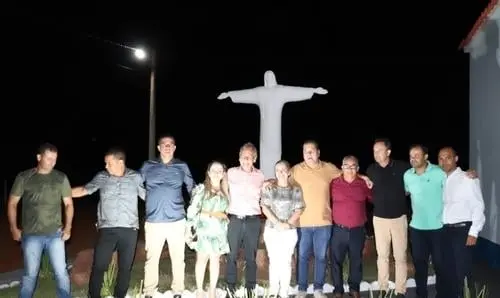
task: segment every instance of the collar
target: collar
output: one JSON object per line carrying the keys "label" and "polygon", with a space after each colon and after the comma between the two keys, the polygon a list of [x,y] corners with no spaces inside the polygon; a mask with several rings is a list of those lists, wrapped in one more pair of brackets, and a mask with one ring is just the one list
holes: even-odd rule
{"label": "collar", "polygon": [[393,167],[395,163],[396,162],[392,159],[390,159],[389,162],[386,167],[382,167],[379,163],[375,162],[375,163],[378,167],[383,169]]}
{"label": "collar", "polygon": [[253,165],[251,171],[249,172],[245,171],[240,165],[238,168],[238,169],[243,172],[246,173],[253,173],[257,172],[257,170]]}
{"label": "collar", "polygon": [[104,170],[104,172],[107,176],[109,178],[113,177],[114,178],[120,178],[128,176],[131,172],[131,170],[130,169],[126,167],[124,171],[124,172],[123,176],[116,176],[112,175],[106,170]]}
{"label": "collar", "polygon": [[174,156],[169,162],[165,164],[161,159],[161,157],[158,157],[156,158],[152,160],[150,160],[154,163],[162,164],[167,165],[175,163],[177,160]]}
{"label": "collar", "polygon": [[[431,163],[428,160],[427,162],[427,166],[424,172],[422,173],[424,174],[430,171],[431,170],[435,167],[435,165]],[[412,167],[411,169],[411,173],[416,174],[417,174],[415,168]]]}
{"label": "collar", "polygon": [[304,160],[301,164],[301,166],[303,169],[314,170],[318,170],[322,168],[323,168],[324,164],[325,163],[321,160],[318,160],[318,164],[317,167],[310,167]]}
{"label": "collar", "polygon": [[457,166],[455,170],[446,176],[448,176],[448,178],[451,178],[453,176],[459,175],[463,173],[465,172],[461,169],[461,168]]}
{"label": "collar", "polygon": [[342,182],[348,184],[352,184],[359,181],[360,180],[362,180],[364,183],[364,180],[357,175],[356,176],[354,180],[350,182],[346,181],[343,175],[342,175],[338,178],[340,178]]}

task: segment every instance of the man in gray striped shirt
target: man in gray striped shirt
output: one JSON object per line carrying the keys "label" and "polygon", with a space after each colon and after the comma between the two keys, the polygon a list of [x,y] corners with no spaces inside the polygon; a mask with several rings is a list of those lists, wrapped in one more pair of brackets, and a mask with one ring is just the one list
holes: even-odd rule
{"label": "man in gray striped shirt", "polygon": [[115,249],[119,255],[118,262],[118,273],[113,297],[121,298],[125,297],[129,288],[130,276],[137,243],[139,225],[138,206],[138,197],[144,200],[145,192],[142,177],[139,173],[126,167],[124,150],[114,148],[108,151],[105,156],[106,171],[101,171],[87,185],[71,189],[73,198],[89,195],[99,190],[100,194],[100,200],[98,206],[98,218],[97,227],[99,234],[94,253],[94,257],[89,285],[89,298],[99,298],[104,276],[107,270]]}

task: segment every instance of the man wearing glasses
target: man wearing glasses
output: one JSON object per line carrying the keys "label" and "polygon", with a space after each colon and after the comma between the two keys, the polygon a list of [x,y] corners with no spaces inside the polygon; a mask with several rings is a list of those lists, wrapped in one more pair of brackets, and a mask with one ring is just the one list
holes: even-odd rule
{"label": "man wearing glasses", "polygon": [[371,200],[372,196],[371,191],[364,180],[358,176],[359,165],[356,157],[350,155],[343,158],[342,175],[331,182],[330,187],[332,202],[332,218],[333,226],[331,246],[332,268],[332,274],[334,286],[334,297],[342,297],[344,292],[343,269],[343,264],[347,254],[349,261],[349,277],[348,282],[351,297],[360,297],[360,285],[362,278],[362,267],[363,251],[365,240],[365,224],[367,220],[366,211],[366,202]]}

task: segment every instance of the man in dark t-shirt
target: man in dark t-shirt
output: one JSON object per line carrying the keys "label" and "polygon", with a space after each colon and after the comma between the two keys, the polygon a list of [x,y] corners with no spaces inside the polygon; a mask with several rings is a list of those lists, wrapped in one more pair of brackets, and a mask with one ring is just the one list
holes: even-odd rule
{"label": "man in dark t-shirt", "polygon": [[373,191],[373,223],[377,256],[378,282],[382,293],[389,291],[389,259],[392,245],[392,249],[395,261],[395,297],[402,297],[406,294],[407,268],[408,226],[408,207],[406,194],[404,186],[403,175],[410,167],[409,163],[403,161],[395,160],[390,158],[391,150],[391,144],[389,140],[385,139],[379,139],[374,142],[373,152],[376,163],[370,165],[367,171],[367,175],[374,182]]}
{"label": "man in dark t-shirt", "polygon": [[[14,182],[10,195],[8,205],[8,215],[11,233],[14,241],[20,241],[24,259],[24,272],[21,283],[20,298],[32,297],[35,290],[42,254],[46,252],[52,265],[57,287],[57,298],[71,298],[70,281],[66,265],[65,246],[65,241],[70,238],[72,221],[74,212],[70,184],[66,175],[54,169],[57,159],[57,148],[50,144],[45,144],[40,147],[37,156],[38,164],[36,168],[30,169],[19,173]],[[22,209],[22,224],[20,230],[17,224],[17,206],[21,199],[23,200]],[[61,212],[61,200],[64,205],[65,214],[64,227]]]}

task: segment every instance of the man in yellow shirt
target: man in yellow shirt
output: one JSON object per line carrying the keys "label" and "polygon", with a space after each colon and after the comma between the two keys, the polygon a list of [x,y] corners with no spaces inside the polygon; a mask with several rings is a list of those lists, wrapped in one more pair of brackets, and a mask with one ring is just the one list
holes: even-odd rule
{"label": "man in yellow shirt", "polygon": [[[323,288],[325,281],[327,249],[331,237],[332,227],[332,211],[330,205],[330,184],[333,179],[338,177],[343,173],[334,164],[320,160],[320,151],[317,142],[310,140],[303,143],[303,155],[304,161],[296,165],[292,169],[292,176],[297,183],[301,186],[306,207],[299,220],[297,258],[298,262],[297,267],[298,298],[305,298],[308,285],[308,265],[311,254],[315,258],[314,268],[314,298],[325,298],[326,296],[323,292]],[[371,181],[365,176],[359,176],[366,180],[368,185],[371,189]]]}

